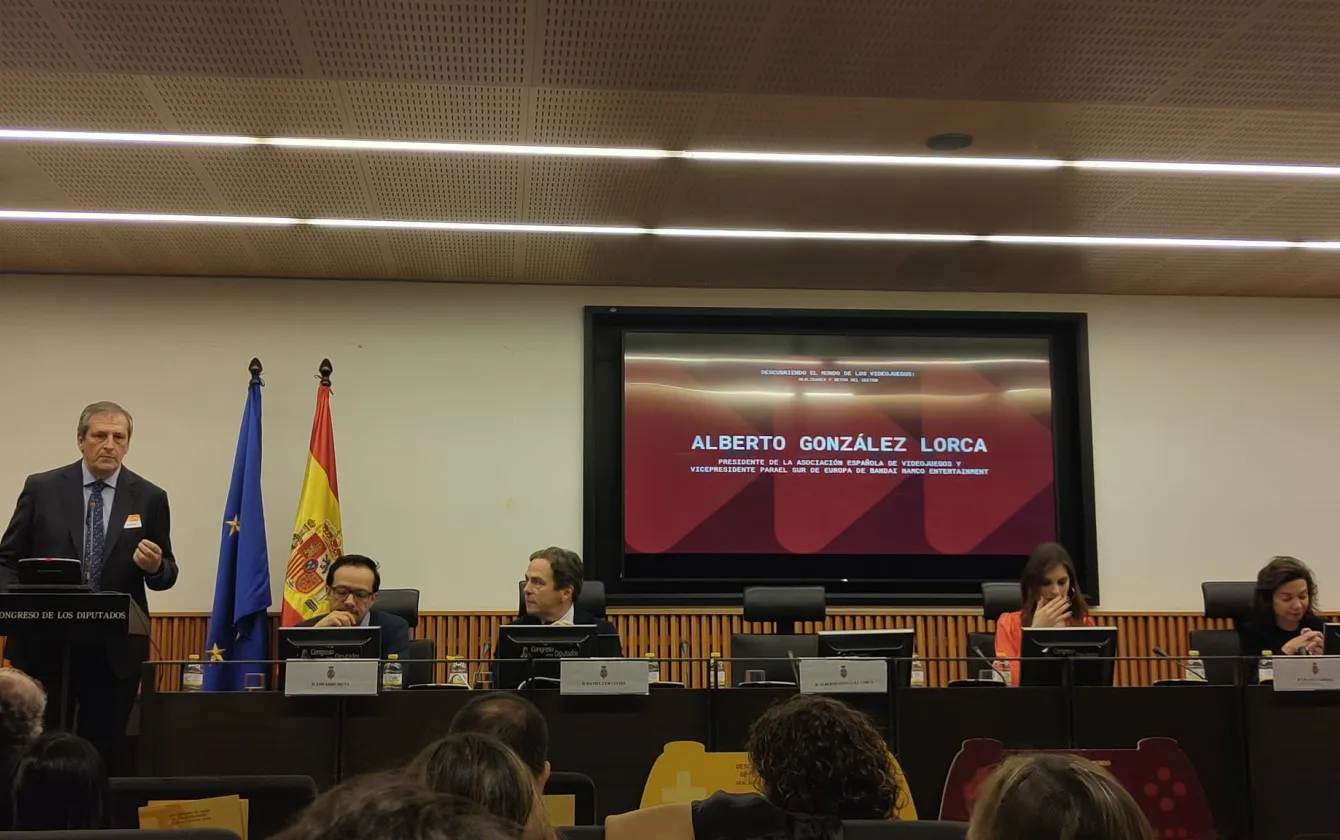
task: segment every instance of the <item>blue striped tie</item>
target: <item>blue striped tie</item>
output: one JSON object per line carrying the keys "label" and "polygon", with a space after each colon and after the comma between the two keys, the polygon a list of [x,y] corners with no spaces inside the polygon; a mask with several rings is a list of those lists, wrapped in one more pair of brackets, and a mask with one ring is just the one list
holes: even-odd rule
{"label": "blue striped tie", "polygon": [[104,561],[105,532],[104,503],[103,491],[108,485],[100,479],[88,485],[91,491],[89,499],[85,532],[85,549],[84,564],[88,582],[94,591],[101,591],[101,579]]}

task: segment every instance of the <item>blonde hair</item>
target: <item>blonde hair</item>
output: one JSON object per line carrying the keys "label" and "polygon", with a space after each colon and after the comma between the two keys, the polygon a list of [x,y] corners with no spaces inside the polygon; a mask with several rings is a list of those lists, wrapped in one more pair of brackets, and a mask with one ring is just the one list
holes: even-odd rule
{"label": "blonde hair", "polygon": [[1074,840],[1078,838],[1102,838],[1106,840],[1155,840],[1155,833],[1133,797],[1103,768],[1078,756],[1037,753],[1011,757],[991,774],[975,800],[967,840],[1012,840],[1025,837],[1031,840]]}

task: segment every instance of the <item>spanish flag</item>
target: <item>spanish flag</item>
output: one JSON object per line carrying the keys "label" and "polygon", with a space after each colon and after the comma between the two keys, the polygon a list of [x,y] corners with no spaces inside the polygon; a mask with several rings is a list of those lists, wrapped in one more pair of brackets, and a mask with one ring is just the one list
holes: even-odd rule
{"label": "spanish flag", "polygon": [[329,360],[322,360],[316,407],[307,463],[298,508],[285,580],[282,626],[291,626],[326,611],[324,585],[327,568],[342,552],[342,530],[339,504],[334,443],[329,401],[331,390],[330,374],[332,370]]}

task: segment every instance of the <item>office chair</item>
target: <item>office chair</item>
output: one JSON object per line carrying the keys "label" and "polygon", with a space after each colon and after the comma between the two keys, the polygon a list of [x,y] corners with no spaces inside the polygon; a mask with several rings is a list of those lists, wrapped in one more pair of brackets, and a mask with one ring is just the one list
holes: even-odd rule
{"label": "office chair", "polygon": [[546,782],[544,790],[545,795],[572,796],[574,800],[574,818],[576,826],[593,826],[597,823],[596,792],[594,783],[590,776],[574,772],[552,771]]}
{"label": "office chair", "polygon": [[[1002,614],[1019,610],[1022,606],[1022,594],[1019,584],[1014,582],[983,582],[981,586],[984,618],[993,621],[998,620]],[[992,669],[994,664],[995,644],[995,633],[971,632],[967,634],[968,669],[967,680],[950,682],[950,686],[975,685],[980,683],[979,674]]]}
{"label": "office chair", "polygon": [[795,659],[818,656],[818,634],[798,634],[799,622],[823,622],[826,617],[825,590],[821,586],[803,587],[781,587],[757,586],[744,589],[744,620],[751,622],[775,622],[780,630],[790,624],[791,632],[770,634],[750,633],[736,633],[731,636],[731,686],[738,686],[745,682],[746,671],[753,670],[763,671],[768,682],[798,683]]}
{"label": "office chair", "polygon": [[[1236,629],[1207,629],[1190,631],[1189,636],[1189,649],[1198,651],[1204,660],[1207,682],[1217,685],[1233,685],[1241,682],[1242,662],[1213,658],[1253,656],[1260,652],[1249,652],[1241,650],[1241,641]],[[1256,595],[1256,583],[1252,581],[1213,581],[1201,583],[1205,618],[1231,620],[1235,627],[1250,620]]]}
{"label": "office chair", "polygon": [[[433,684],[434,680],[434,661],[436,657],[435,641],[429,638],[410,639],[408,650],[404,657],[403,676],[405,687]],[[380,591],[373,608],[396,615],[404,619],[412,630],[418,623],[420,593],[419,589],[385,589]]]}

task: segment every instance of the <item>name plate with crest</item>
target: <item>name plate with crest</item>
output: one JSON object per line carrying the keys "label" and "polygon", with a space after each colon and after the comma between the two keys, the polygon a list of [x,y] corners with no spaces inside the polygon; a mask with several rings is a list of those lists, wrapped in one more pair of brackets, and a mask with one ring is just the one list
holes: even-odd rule
{"label": "name plate with crest", "polygon": [[560,664],[560,693],[564,695],[645,695],[649,693],[650,680],[647,662],[641,659],[572,659],[563,659]]}
{"label": "name plate with crest", "polygon": [[290,659],[285,662],[285,696],[377,696],[380,670],[380,661],[371,659],[334,658],[316,659]]}
{"label": "name plate with crest", "polygon": [[1277,656],[1273,658],[1274,691],[1311,691],[1340,689],[1340,657],[1332,656]]}
{"label": "name plate with crest", "polygon": [[806,658],[799,660],[799,693],[831,694],[838,693],[886,693],[888,689],[888,665],[886,660],[877,658],[835,657],[831,658]]}

